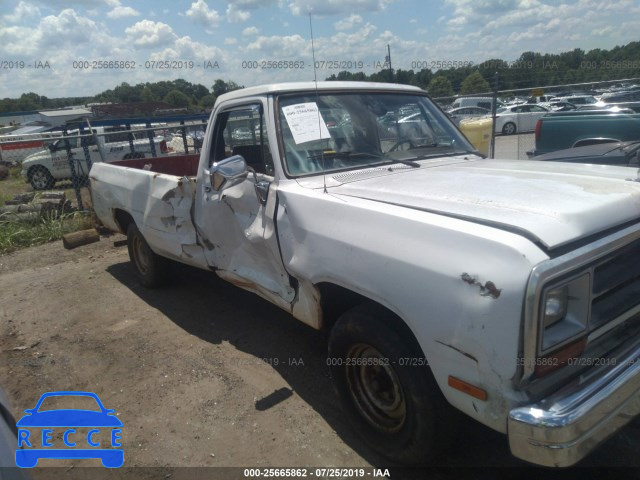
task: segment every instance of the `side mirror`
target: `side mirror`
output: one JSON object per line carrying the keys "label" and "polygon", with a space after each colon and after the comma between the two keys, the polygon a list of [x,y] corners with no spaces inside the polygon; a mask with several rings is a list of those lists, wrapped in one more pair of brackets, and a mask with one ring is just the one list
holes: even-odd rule
{"label": "side mirror", "polygon": [[54,152],[56,148],[56,143],[51,143],[49,144],[48,145],[48,149],[52,152]]}
{"label": "side mirror", "polygon": [[235,155],[213,164],[209,173],[211,185],[214,190],[219,191],[230,187],[237,184],[246,179],[248,173],[246,161],[241,155]]}

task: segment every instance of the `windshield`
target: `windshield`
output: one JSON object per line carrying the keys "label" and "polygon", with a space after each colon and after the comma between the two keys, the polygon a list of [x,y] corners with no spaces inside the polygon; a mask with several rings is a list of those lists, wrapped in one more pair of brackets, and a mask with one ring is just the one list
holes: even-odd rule
{"label": "windshield", "polygon": [[284,152],[285,167],[289,175],[294,176],[349,169],[388,163],[413,161],[435,156],[466,153],[475,149],[453,125],[449,119],[424,95],[400,93],[332,93],[315,92],[305,95],[291,95],[281,96],[278,103],[279,126]]}

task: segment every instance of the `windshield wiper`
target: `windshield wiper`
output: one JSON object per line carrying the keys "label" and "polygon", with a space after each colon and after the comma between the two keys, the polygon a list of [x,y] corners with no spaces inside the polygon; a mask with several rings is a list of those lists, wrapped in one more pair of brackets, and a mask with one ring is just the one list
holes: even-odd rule
{"label": "windshield wiper", "polygon": [[415,160],[419,158],[417,157],[412,157],[408,159],[395,159],[387,157],[383,157],[388,160],[389,160],[389,162],[393,164],[395,163],[399,163],[410,166],[414,168],[416,168],[420,167],[420,164],[413,160]]}

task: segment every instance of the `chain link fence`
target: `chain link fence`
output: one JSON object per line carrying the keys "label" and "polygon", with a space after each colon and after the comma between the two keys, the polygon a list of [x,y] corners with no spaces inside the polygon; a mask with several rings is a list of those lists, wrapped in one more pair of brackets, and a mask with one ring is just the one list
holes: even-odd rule
{"label": "chain link fence", "polygon": [[[529,159],[536,146],[535,137],[535,129],[537,121],[544,116],[555,111],[563,111],[562,106],[555,110],[546,111],[552,96],[566,97],[572,95],[589,95],[597,89],[605,89],[622,83],[639,82],[639,78],[622,79],[596,82],[554,85],[506,90],[498,90],[499,78],[492,80],[496,87],[494,91],[484,92],[462,96],[440,97],[432,99],[446,111],[453,107],[470,108],[470,104],[462,105],[461,98],[476,98],[483,107],[491,109],[492,99],[497,99],[496,110],[503,106],[512,111],[501,111],[496,117],[493,129],[487,121],[480,125],[473,125],[474,119],[462,119],[462,123],[471,122],[468,129],[461,125],[464,134],[468,134],[468,130],[472,130],[469,140],[477,147],[479,143],[493,145],[493,151],[489,146],[488,155],[493,158],[502,159]],[[623,102],[607,100],[606,105],[599,105],[598,108],[616,107],[630,111],[640,112],[640,102]],[[575,108],[584,109],[595,107],[576,104]],[[527,102],[517,104],[514,102]]]}
{"label": "chain link fence", "polygon": [[54,189],[64,191],[68,197],[72,197],[73,208],[82,211],[91,210],[88,175],[94,162],[116,162],[129,159],[150,158],[179,154],[198,154],[202,146],[206,127],[206,121],[194,121],[177,124],[167,123],[132,125],[91,126],[89,122],[84,126],[53,133],[22,135],[17,139],[7,140],[8,136],[0,139],[0,163],[9,169],[15,177],[19,174],[25,183],[29,184],[34,192],[47,192]]}

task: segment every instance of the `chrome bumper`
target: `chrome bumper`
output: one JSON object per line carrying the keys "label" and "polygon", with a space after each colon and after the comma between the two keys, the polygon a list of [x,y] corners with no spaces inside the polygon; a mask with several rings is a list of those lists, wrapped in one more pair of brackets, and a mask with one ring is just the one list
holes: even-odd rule
{"label": "chrome bumper", "polygon": [[511,451],[514,456],[535,464],[554,467],[565,467],[575,464],[605,440],[620,429],[640,413],[640,346],[636,345],[632,351],[617,360],[615,365],[598,366],[592,368],[551,396],[535,404],[516,408],[510,411],[508,422],[508,435]]}

